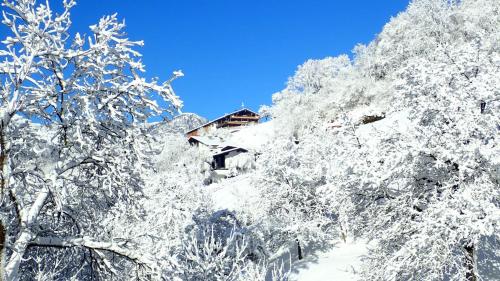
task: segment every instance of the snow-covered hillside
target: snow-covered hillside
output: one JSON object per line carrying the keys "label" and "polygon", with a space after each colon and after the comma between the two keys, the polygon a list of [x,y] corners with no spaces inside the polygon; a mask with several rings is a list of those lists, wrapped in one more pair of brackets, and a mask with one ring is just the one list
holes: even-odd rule
{"label": "snow-covered hillside", "polygon": [[[339,239],[324,241],[325,247],[308,246],[303,249],[304,259],[298,260],[297,254],[293,252],[294,248],[283,248],[283,254],[275,257],[275,262],[284,264],[286,270],[290,271],[289,280],[298,281],[349,280],[358,280],[356,274],[360,265],[362,256],[366,254],[366,242],[362,240],[356,241],[350,239],[346,242]],[[258,215],[258,207],[263,195],[256,186],[256,179],[251,171],[244,174],[226,179],[208,186],[204,189],[212,200],[214,208],[218,210],[226,210],[240,214],[251,212]],[[267,146],[272,146],[271,142],[275,137],[276,129],[271,121],[252,126],[242,127],[237,130],[231,130],[231,134],[221,133],[227,138],[227,142],[248,147],[256,151],[262,151]]]}
{"label": "snow-covered hillside", "polygon": [[367,255],[367,243],[362,240],[354,241],[350,240],[346,241],[336,240],[338,241],[332,241],[330,245],[324,249],[320,249],[306,256],[303,260],[294,262],[290,280],[293,281],[324,281],[328,280],[351,281],[360,279],[356,272],[359,272],[363,256]]}
{"label": "snow-covered hillside", "polygon": [[[356,241],[372,241],[356,273],[363,280],[499,280],[500,241],[500,156],[499,128],[500,120],[500,77],[498,73],[500,62],[500,2],[489,0],[448,1],[432,0],[416,0],[411,3],[406,11],[391,20],[372,43],[355,47],[355,60],[346,55],[305,62],[289,80],[285,89],[273,95],[273,104],[263,110],[272,118],[268,132],[262,129],[262,135],[271,138],[265,141],[256,138],[260,149],[254,171],[248,172],[240,183],[237,177],[218,184],[213,194],[217,207],[235,208],[236,215],[256,242],[267,250],[267,258],[272,259],[287,250],[298,257],[301,252],[306,264],[311,245],[322,245],[327,253],[313,272],[335,267],[326,261],[336,260],[334,247],[327,248],[328,243],[346,238]],[[253,132],[242,130],[240,141],[251,139]],[[296,262],[298,269],[297,278],[309,278]]]}
{"label": "snow-covered hillside", "polygon": [[72,33],[70,11],[75,1],[66,1],[54,12],[45,0],[3,1],[2,9],[7,35],[0,50],[1,101],[0,110],[0,280],[46,280],[289,281],[359,280],[500,281],[500,0],[412,0],[406,11],[391,19],[371,43],[354,47],[353,54],[305,61],[289,79],[284,89],[272,96],[272,104],[258,111],[272,121],[249,126],[260,118],[255,114],[230,116],[187,137],[184,132],[207,121],[194,114],[183,114],[170,121],[148,125],[147,121],[183,105],[169,84],[183,73],[176,70],[168,81],[142,78],[145,70],[138,48],[143,42],[127,40],[124,23],[114,15],[104,17],[83,36]]}
{"label": "snow-covered hillside", "polygon": [[[338,239],[334,239],[330,241],[325,241],[326,246],[317,248],[313,246],[307,247],[303,249],[304,259],[298,261],[296,253],[287,254],[286,250],[283,255],[277,257],[277,262],[285,264],[286,270],[290,271],[289,281],[314,281],[337,280],[346,281],[358,279],[357,273],[359,269],[363,255],[367,253],[366,247],[367,247],[366,241],[362,240],[354,241],[350,238],[345,242]],[[243,175],[227,179],[215,184],[210,185],[206,189],[212,200],[216,209],[224,210],[226,209],[233,212],[239,213],[251,210],[257,206],[261,195],[255,186],[250,175]],[[251,134],[251,132],[244,132],[248,129],[241,129],[240,135]],[[273,123],[265,125],[268,126]]]}

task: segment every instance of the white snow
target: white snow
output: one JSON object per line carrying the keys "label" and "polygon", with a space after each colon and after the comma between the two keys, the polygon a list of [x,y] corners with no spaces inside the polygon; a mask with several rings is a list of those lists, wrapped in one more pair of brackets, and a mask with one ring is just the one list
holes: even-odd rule
{"label": "white snow", "polygon": [[175,70],[177,71],[173,71],[173,75],[177,77],[182,77],[184,76],[184,72],[183,74],[182,70]]}
{"label": "white snow", "polygon": [[273,121],[267,121],[269,122],[259,123],[260,124],[246,126],[234,131],[229,137],[226,141],[225,145],[231,145],[244,148],[246,149],[259,150],[271,139],[271,135],[275,133],[274,132]]}
{"label": "white snow", "polygon": [[342,281],[357,280],[356,272],[358,271],[361,264],[361,258],[367,251],[367,245],[364,240],[352,241],[347,240],[347,242],[339,241],[336,243],[328,250],[305,256],[303,260],[293,263],[292,271],[290,281],[314,281],[337,280]]}
{"label": "white snow", "polygon": [[[313,252],[309,248],[304,249],[304,259],[299,261],[292,261],[292,267],[290,281],[315,281],[336,280],[343,281],[356,280],[356,274],[361,264],[361,258],[367,251],[367,243],[363,240],[358,240],[354,241],[348,239],[346,243],[342,241],[335,241],[324,250],[320,250]],[[215,209],[226,209],[234,211],[241,210],[248,206],[259,197],[257,190],[253,187],[250,175],[242,175],[235,177],[226,179],[207,187],[212,198]],[[283,257],[284,264],[288,263],[286,254]]]}
{"label": "white snow", "polygon": [[220,146],[221,142],[221,140],[217,138],[209,136],[193,136],[190,138],[194,139],[207,146],[211,146],[215,147]]}
{"label": "white snow", "polygon": [[234,178],[229,178],[218,183],[213,184],[207,187],[212,197],[215,209],[241,210],[244,204],[248,202],[257,196],[257,191],[252,186],[250,177],[246,175],[242,175]]}

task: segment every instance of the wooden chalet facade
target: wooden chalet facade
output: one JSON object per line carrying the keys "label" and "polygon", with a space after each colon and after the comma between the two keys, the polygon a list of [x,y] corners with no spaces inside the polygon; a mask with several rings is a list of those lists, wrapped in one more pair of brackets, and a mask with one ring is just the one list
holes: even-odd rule
{"label": "wooden chalet facade", "polygon": [[248,109],[244,108],[239,110],[225,115],[219,118],[202,125],[186,133],[187,137],[199,136],[213,128],[221,128],[236,127],[243,126],[251,124],[256,124],[259,122],[260,116],[256,113]]}

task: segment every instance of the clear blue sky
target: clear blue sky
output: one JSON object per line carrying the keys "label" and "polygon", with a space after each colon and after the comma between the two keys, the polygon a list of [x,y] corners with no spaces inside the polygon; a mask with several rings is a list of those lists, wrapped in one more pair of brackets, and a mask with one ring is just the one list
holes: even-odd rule
{"label": "clear blue sky", "polygon": [[[172,84],[176,92],[184,101],[183,112],[193,112],[211,119],[240,107],[242,102],[249,108],[256,110],[262,105],[271,103],[271,95],[284,88],[286,82],[300,64],[310,58],[321,58],[345,53],[350,54],[356,43],[369,43],[389,20],[408,5],[408,0],[382,0],[376,1],[334,0],[177,0],[77,0],[78,4],[72,11],[73,31],[88,32],[88,26],[96,22],[103,15],[117,12],[120,18],[126,19],[128,35],[132,40],[145,40],[145,46],[140,50],[143,54],[148,76],[157,76],[164,80],[169,78],[173,70],[182,69],[186,75]],[[53,7],[63,0],[49,0]]]}

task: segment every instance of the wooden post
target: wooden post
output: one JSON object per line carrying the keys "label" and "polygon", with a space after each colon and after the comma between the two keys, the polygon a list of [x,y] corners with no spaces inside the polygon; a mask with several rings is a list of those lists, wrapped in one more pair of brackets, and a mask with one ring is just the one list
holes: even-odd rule
{"label": "wooden post", "polygon": [[483,114],[485,110],[486,106],[486,102],[485,101],[481,101],[480,106],[480,113]]}

